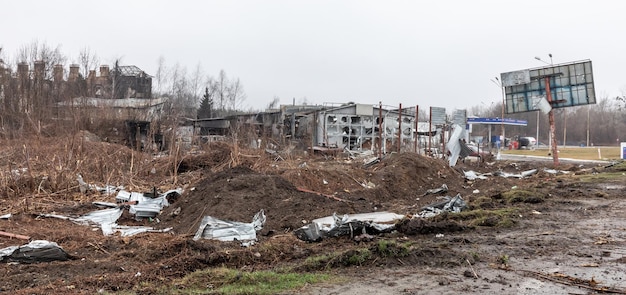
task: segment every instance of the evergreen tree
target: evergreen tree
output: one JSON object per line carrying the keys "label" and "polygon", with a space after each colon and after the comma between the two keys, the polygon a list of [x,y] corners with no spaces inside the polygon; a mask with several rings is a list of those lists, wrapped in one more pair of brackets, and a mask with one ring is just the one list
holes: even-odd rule
{"label": "evergreen tree", "polygon": [[205,89],[205,93],[204,95],[197,113],[197,118],[199,119],[208,118],[212,118],[213,100],[212,96],[209,92],[209,88],[207,86]]}

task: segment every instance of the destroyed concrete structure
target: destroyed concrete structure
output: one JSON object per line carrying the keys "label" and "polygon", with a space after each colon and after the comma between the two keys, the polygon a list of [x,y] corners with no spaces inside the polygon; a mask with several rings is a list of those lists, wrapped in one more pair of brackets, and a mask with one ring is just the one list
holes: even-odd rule
{"label": "destroyed concrete structure", "polygon": [[441,150],[443,124],[434,124],[424,119],[419,122],[414,108],[402,109],[363,104],[349,103],[347,104],[331,104],[310,106],[284,105],[277,109],[256,113],[236,115],[220,118],[211,118],[192,120],[193,136],[205,142],[230,135],[235,129],[240,135],[242,130],[246,130],[254,137],[250,141],[256,147],[268,147],[257,142],[270,139],[277,143],[294,145],[302,149],[315,152],[344,151],[359,152],[370,151],[384,154],[396,151],[415,151],[423,154],[427,148]]}

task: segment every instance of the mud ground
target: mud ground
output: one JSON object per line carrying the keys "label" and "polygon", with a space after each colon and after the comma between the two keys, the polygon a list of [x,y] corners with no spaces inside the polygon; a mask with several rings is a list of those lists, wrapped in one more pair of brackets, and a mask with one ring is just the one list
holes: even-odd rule
{"label": "mud ground", "polygon": [[[166,172],[171,158],[142,156],[104,143],[94,143],[89,150],[97,149],[111,161],[119,160],[121,164],[89,169],[73,165],[67,176],[55,174],[42,163],[48,178],[32,172],[3,180],[0,215],[11,213],[12,218],[0,220],[0,230],[58,243],[71,256],[71,260],[31,264],[1,263],[2,281],[0,291],[9,294],[87,294],[128,291],[138,294],[154,294],[160,286],[176,284],[177,280],[196,270],[221,266],[245,270],[281,269],[290,268],[303,272],[330,272],[341,278],[339,283],[306,286],[294,294],[462,294],[466,293],[503,294],[587,294],[604,291],[626,292],[626,220],[624,216],[626,176],[619,176],[620,171],[582,165],[563,165],[557,168],[569,173],[556,175],[544,172],[547,163],[497,161],[482,163],[468,161],[450,169],[443,161],[411,153],[391,154],[378,163],[365,168],[363,160],[340,157],[285,156],[281,162],[263,152],[245,151],[234,154],[230,146],[223,144],[182,156],[176,155],[177,169]],[[158,188],[162,191],[181,186],[185,192],[155,220],[136,221],[126,214],[119,223],[131,225],[140,224],[173,229],[170,233],[148,233],[130,237],[104,237],[99,230],[62,220],[38,217],[42,213],[78,215],[94,210],[92,201],[112,201],[109,197],[97,193],[81,194],[76,187],[50,181],[51,176],[73,178],[70,172],[80,172],[88,180],[100,184],[116,182],[136,191]],[[397,231],[357,242],[348,236],[310,243],[299,240],[292,234],[294,230],[316,218],[332,215],[385,211],[411,216],[440,197],[460,194],[476,214],[460,218],[447,214],[426,220],[405,220]],[[221,219],[248,222],[262,208],[268,219],[255,246],[244,248],[235,243],[191,239],[202,217],[208,215]],[[461,171],[493,172],[500,171],[515,173],[540,168],[539,173],[523,179],[492,176],[485,180],[466,181]],[[320,265],[307,263],[307,258],[337,253],[340,257],[366,249],[372,256],[358,263],[347,263],[345,259],[329,260]],[[377,250],[381,240],[409,245],[403,255],[390,255]],[[617,172],[618,177],[583,182],[576,176]],[[12,169],[24,164],[18,149],[4,154],[21,159],[3,165]],[[23,244],[23,240],[0,237],[0,248]],[[448,193],[425,195],[426,191],[444,184],[449,188]],[[37,161],[48,162],[44,156],[28,161],[32,171],[36,171]],[[115,169],[135,172],[132,177]],[[138,156],[142,161],[129,167]],[[524,194],[510,194],[517,190]]]}

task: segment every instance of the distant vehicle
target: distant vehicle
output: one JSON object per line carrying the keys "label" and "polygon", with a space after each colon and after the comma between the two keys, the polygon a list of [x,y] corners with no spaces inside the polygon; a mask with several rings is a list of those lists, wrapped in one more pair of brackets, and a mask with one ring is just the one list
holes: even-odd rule
{"label": "distant vehicle", "polygon": [[[467,145],[467,146],[471,151],[468,157],[477,157],[481,163],[492,158],[493,156],[488,148],[486,149],[480,148],[476,145],[470,144],[471,145]],[[462,160],[465,161],[465,158]]]}
{"label": "distant vehicle", "polygon": [[520,137],[518,141],[519,142],[518,149],[534,149],[536,146],[537,141],[536,140],[534,137]]}

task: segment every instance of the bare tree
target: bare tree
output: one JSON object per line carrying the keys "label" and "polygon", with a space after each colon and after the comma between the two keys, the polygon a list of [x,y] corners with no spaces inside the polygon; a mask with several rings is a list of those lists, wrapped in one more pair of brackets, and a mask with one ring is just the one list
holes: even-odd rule
{"label": "bare tree", "polygon": [[200,93],[202,87],[201,83],[203,72],[202,68],[200,63],[198,63],[195,68],[194,72],[192,73],[191,82],[190,80],[191,86],[190,84],[191,96],[193,97],[190,97],[194,102],[199,100],[199,91]]}
{"label": "bare tree", "polygon": [[237,78],[231,82],[228,88],[228,94],[227,96],[230,107],[231,110],[235,111],[241,107],[246,97],[244,90],[239,78]]}
{"label": "bare tree", "polygon": [[275,109],[279,107],[280,99],[278,96],[274,96],[272,100],[267,106],[266,108],[269,109]]}
{"label": "bare tree", "polygon": [[162,91],[163,85],[165,82],[166,76],[167,71],[165,63],[165,58],[161,55],[158,60],[158,66],[155,75],[157,82],[157,91],[158,95],[163,95]]}
{"label": "bare tree", "polygon": [[100,61],[97,55],[93,52],[91,50],[89,47],[83,47],[80,51],[78,57],[78,62],[82,69],[84,78],[85,77],[89,77],[88,76],[90,70],[95,70],[98,66],[100,62]]}
{"label": "bare tree", "polygon": [[216,80],[216,87],[218,103],[217,108],[222,112],[226,110],[226,104],[228,84],[228,79],[226,74],[224,70],[220,70],[219,74]]}

